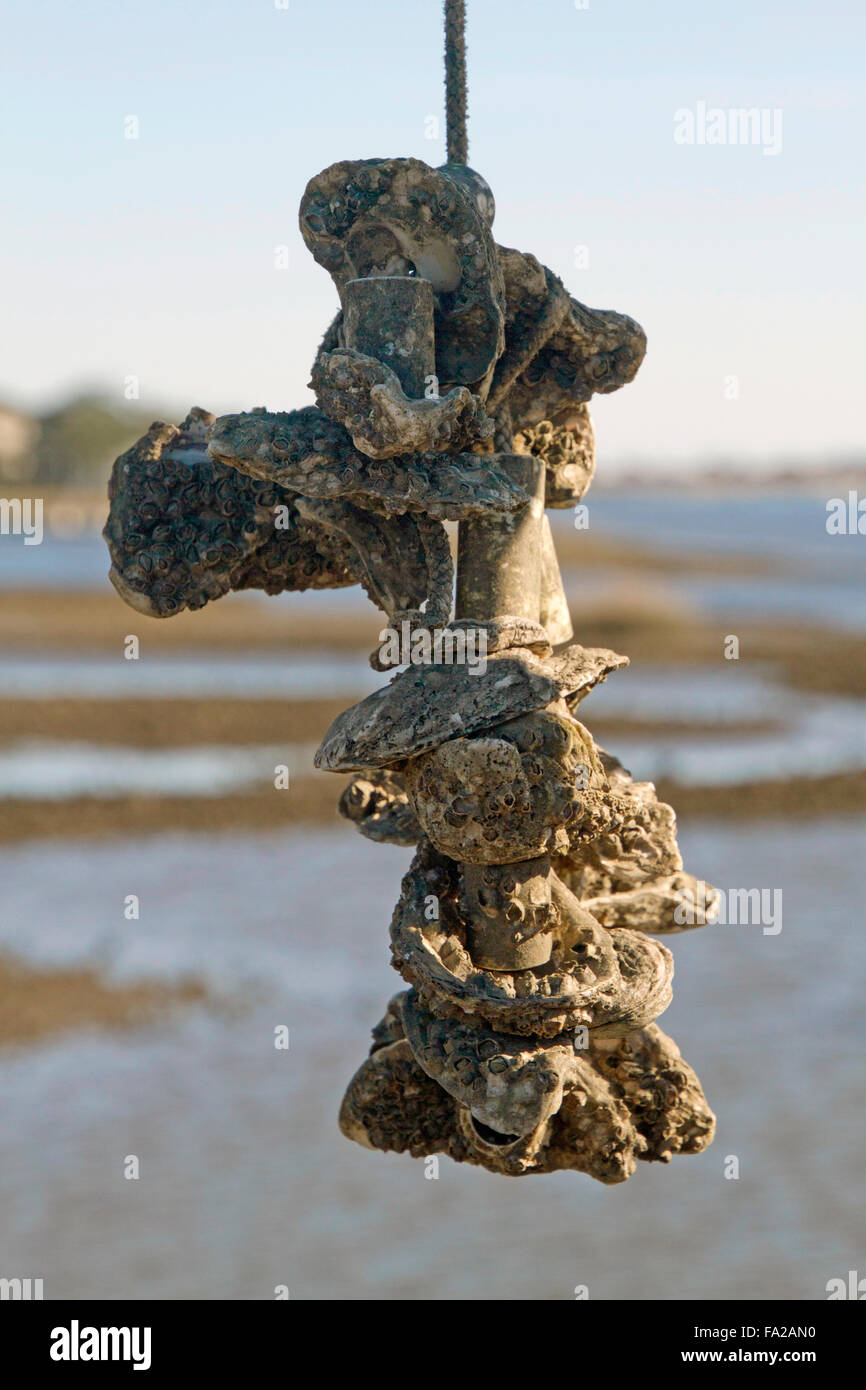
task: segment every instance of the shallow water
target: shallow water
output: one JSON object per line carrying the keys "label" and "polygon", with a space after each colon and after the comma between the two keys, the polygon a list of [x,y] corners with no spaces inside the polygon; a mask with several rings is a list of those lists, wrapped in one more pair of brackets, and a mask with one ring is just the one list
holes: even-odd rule
{"label": "shallow water", "polygon": [[[693,785],[734,785],[765,779],[820,776],[866,768],[866,701],[802,694],[777,685],[759,674],[736,671],[736,663],[721,663],[713,671],[684,667],[630,669],[615,675],[580,706],[578,713],[591,730],[596,708],[601,716],[634,718],[668,725],[668,732],[615,738],[610,748],[639,780],[666,778]],[[144,749],[31,739],[0,748],[0,797],[62,798],[85,795],[104,798],[129,794],[216,795],[272,781],[276,764],[288,765],[292,776],[311,770],[315,745],[298,744]],[[284,693],[291,680],[297,689],[313,689],[323,678],[319,657],[299,655],[293,664],[275,661],[240,667],[223,662],[155,658],[147,664],[147,680],[142,688],[135,676],[124,677],[126,695],[149,692],[161,681],[163,690],[206,689],[211,696],[221,692],[220,679],[244,676],[246,696]],[[715,723],[718,732],[672,736],[669,725],[689,719]],[[763,733],[742,734],[729,727],[736,719],[767,718],[778,727]],[[331,667],[331,679],[356,679],[350,693],[356,695],[365,676],[359,663]],[[15,660],[7,664],[7,678],[26,684]],[[96,662],[91,677],[95,685],[105,663]],[[383,680],[367,668],[369,688]],[[88,663],[81,661],[75,690]]]}
{"label": "shallow water", "polygon": [[286,768],[290,778],[310,771],[317,745],[248,746],[200,745],[174,749],[147,749],[68,742],[28,740],[0,749],[0,799],[12,798],[60,800],[83,796],[107,799],[131,795],[195,796],[210,797],[252,787],[273,787],[277,767]]}
{"label": "shallow water", "polygon": [[231,653],[199,652],[188,656],[159,653],[137,661],[97,655],[72,655],[46,656],[36,652],[15,651],[0,662],[0,698],[164,698],[267,697],[304,698],[353,697],[369,692],[383,681],[362,655],[294,650],[284,656],[265,656],[240,649]]}
{"label": "shallow water", "polygon": [[[665,575],[664,588],[675,599],[721,619],[778,617],[786,621],[806,620],[859,631],[866,631],[866,538],[862,535],[828,535],[825,496],[681,493],[667,489],[657,492],[588,493],[589,527],[595,536],[638,542],[640,548],[696,557],[692,573]],[[108,552],[100,536],[92,532],[73,537],[46,534],[41,546],[26,546],[22,537],[0,537],[0,588],[70,588],[107,592]],[[781,567],[779,575],[748,576],[701,574],[700,555],[713,553],[775,560]],[[603,595],[622,581],[622,571],[599,568],[564,578],[577,605],[582,597]],[[346,613],[367,603],[359,588],[335,592],[286,596],[293,607],[311,610],[333,604]],[[550,512],[555,535],[574,526],[571,510]]]}
{"label": "shallow water", "polygon": [[[782,888],[784,929],[771,937],[759,927],[711,927],[668,940],[678,961],[674,1003],[661,1021],[696,1067],[720,1119],[717,1140],[705,1155],[640,1168],[623,1187],[605,1188],[576,1173],[513,1181],[441,1160],[438,1180],[425,1180],[423,1163],[352,1147],[335,1127],[340,1096],[398,979],[388,967],[387,925],[408,851],[371,846],[345,829],[315,833],[165,837],[107,843],[32,843],[0,851],[4,909],[0,944],[44,965],[97,964],[118,979],[204,977],[220,995],[245,999],[242,1012],[203,1010],[124,1035],[66,1037],[23,1052],[0,1054],[0,1274],[44,1278],[46,1297],[272,1298],[275,1285],[288,1284],[293,1299],[571,1299],[576,1284],[589,1284],[590,1298],[824,1298],[827,1279],[864,1267],[862,1056],[863,1039],[862,820],[806,827],[703,825],[680,834],[687,866],[720,886]],[[273,1029],[283,1023],[292,1030],[289,1053],[274,1050]],[[140,894],[141,920],[124,921],[123,897]],[[127,1154],[140,1158],[140,1180],[122,1178]],[[739,1157],[740,1179],[724,1179],[726,1155]]]}
{"label": "shallow water", "polygon": [[804,697],[773,708],[773,715],[784,714],[784,725],[776,732],[723,739],[708,735],[667,735],[657,738],[616,737],[612,750],[637,780],[657,780],[664,778],[687,785],[704,786],[731,785],[795,777],[814,778],[866,769],[866,701]]}

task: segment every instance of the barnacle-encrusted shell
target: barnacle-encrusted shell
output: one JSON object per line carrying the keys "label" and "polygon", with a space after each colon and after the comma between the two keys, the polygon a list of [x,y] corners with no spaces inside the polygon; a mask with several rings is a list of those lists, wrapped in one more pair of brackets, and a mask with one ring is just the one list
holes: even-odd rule
{"label": "barnacle-encrusted shell", "polygon": [[109,484],[110,509],[104,532],[112,560],[111,581],[128,604],[151,617],[169,617],[187,608],[198,609],[232,589],[260,588],[271,594],[291,589],[344,587],[358,581],[343,559],[317,530],[307,525],[296,510],[295,495],[271,483],[250,479],[209,459],[205,451],[206,430],[215,417],[195,408],[179,427],[159,422],[116,461]]}
{"label": "barnacle-encrusted shell", "polygon": [[533,1131],[559,1109],[575,1055],[571,1038],[553,1043],[540,1043],[535,1039],[499,1034],[466,1021],[441,1019],[422,1007],[414,990],[406,992],[400,999],[401,1018],[414,1055],[420,1066],[450,1094],[470,1108],[474,1116],[500,1133],[524,1135]]}
{"label": "barnacle-encrusted shell", "polygon": [[592,1039],[587,1050],[579,1050],[568,1035],[548,1041],[513,1037],[461,1021],[435,1018],[411,991],[395,996],[376,1030],[371,1054],[350,1083],[339,1117],[343,1133],[366,1146],[421,1156],[438,1152],[509,1176],[572,1169],[608,1184],[624,1181],[634,1172],[637,1160],[667,1162],[674,1153],[698,1153],[710,1143],[715,1123],[695,1075],[675,1046],[654,1024],[616,1040]]}
{"label": "barnacle-encrusted shell", "polygon": [[[422,841],[404,881],[390,930],[395,969],[416,988],[427,1009],[443,1017],[473,1016],[504,1032],[552,1037],[566,1029],[584,1026],[614,1035],[640,1027],[656,1018],[670,1004],[673,964],[671,954],[659,943],[640,934],[622,930],[607,932],[587,913],[562,884],[555,895],[564,924],[550,962],[539,970],[493,971],[477,966],[471,957],[459,905],[459,867]],[[438,915],[430,917],[427,908],[432,897],[438,904]]]}
{"label": "barnacle-encrusted shell", "polygon": [[485,413],[481,399],[460,385],[443,396],[408,398],[395,372],[379,360],[350,349],[339,349],[319,355],[314,365],[311,382],[320,410],[347,430],[356,449],[373,459],[416,453],[457,453],[483,447],[493,438],[494,422]]}
{"label": "barnacle-encrusted shell", "polygon": [[439,851],[464,862],[491,864],[522,860],[563,849],[570,843],[566,828],[591,819],[607,782],[590,736],[577,721],[548,710],[534,712],[490,727],[481,735],[453,739],[405,764],[406,782],[421,829]]}
{"label": "barnacle-encrusted shell", "polygon": [[489,397],[491,411],[500,408],[510,397],[511,390],[516,380],[527,368],[562,322],[569,309],[570,299],[560,280],[533,256],[497,245],[497,255],[503,274],[506,298],[505,350],[497,363]]}
{"label": "barnacle-encrusted shell", "polygon": [[452,1142],[456,1128],[454,1099],[423,1071],[415,1060],[409,1043],[403,1038],[374,1049],[351,1080],[342,1102],[339,1118],[340,1129],[346,1137],[367,1148],[405,1153],[418,1157],[436,1153],[447,1153],[458,1161],[467,1156],[466,1145]]}
{"label": "barnacle-encrusted shell", "polygon": [[342,815],[353,822],[364,836],[374,841],[406,845],[417,844],[420,831],[403,779],[397,774],[381,769],[354,776],[340,798],[339,809]]}
{"label": "barnacle-encrusted shell", "polygon": [[[673,808],[658,800],[652,782],[635,783],[616,758],[599,749],[601,761],[609,778],[613,814],[607,827],[599,837],[581,843],[574,841],[555,864],[562,878],[605,927],[625,926],[652,933],[674,934],[707,923],[717,915],[719,898],[717,890],[684,872],[676,837],[676,820]],[[678,911],[684,905],[693,907],[691,912]]]}
{"label": "barnacle-encrusted shell", "polygon": [[591,483],[595,469],[595,440],[588,405],[582,404],[575,407],[568,426],[555,426],[547,420],[516,430],[514,438],[514,448],[516,453],[533,455],[543,459],[546,471],[545,494],[545,506],[551,508],[563,508],[572,506],[582,498]]}
{"label": "barnacle-encrusted shell", "polygon": [[528,649],[516,648],[488,657],[484,671],[465,665],[428,665],[411,667],[394,677],[390,684],[343,712],[330,726],[317,753],[315,766],[332,771],[357,771],[365,768],[390,766],[420,754],[456,736],[474,733],[506,719],[548,706],[563,695],[572,709],[606,674],[627,664],[627,659],[603,648],[584,648],[575,644],[564,652],[545,659],[536,658]]}
{"label": "barnacle-encrusted shell", "polygon": [[[357,575],[370,599],[396,623],[406,616],[409,620],[424,624],[445,623],[450,615],[453,581],[453,566],[447,536],[442,523],[408,513],[396,516],[381,516],[340,501],[318,501],[299,496],[296,500],[297,511],[306,523],[320,530],[333,548],[343,547],[346,563]],[[423,615],[420,610],[426,602],[427,607]]]}
{"label": "barnacle-encrusted shell", "polygon": [[485,395],[492,369],[504,346],[504,286],[493,240],[475,199],[445,173],[412,158],[337,162],[309,181],[301,202],[299,220],[302,237],[316,260],[330,273],[340,293],[348,280],[386,274],[416,274],[430,281],[435,292],[436,370],[445,391],[454,385],[470,386],[478,394]]}
{"label": "barnacle-encrusted shell", "polygon": [[699,1153],[713,1141],[715,1118],[707,1103],[695,1071],[684,1060],[675,1042],[654,1023],[619,1038],[601,1037],[598,1033],[590,1034],[590,1057],[615,1094],[623,1100],[633,1115],[635,1125],[647,1145],[640,1157],[666,1162],[676,1153]]}
{"label": "barnacle-encrusted shell", "polygon": [[574,1069],[577,1082],[566,1095],[559,1111],[526,1135],[502,1134],[475,1117],[470,1107],[455,1098],[421,1069],[405,1037],[375,1048],[350,1082],[340,1112],[340,1127],[345,1136],[369,1148],[408,1153],[415,1157],[438,1153],[509,1176],[569,1169],[584,1172],[607,1184],[622,1182],[631,1175],[644,1142],[630,1122],[629,1112],[588,1061],[576,1057]]}
{"label": "barnacle-encrusted shell", "polygon": [[514,512],[527,504],[527,496],[498,465],[496,457],[462,453],[454,455],[423,454],[372,460],[356,450],[347,431],[313,406],[290,412],[255,411],[219,417],[209,430],[208,452],[213,459],[266,482],[273,482],[313,499],[342,500],[385,514],[420,513],[439,520],[464,520],[494,512]]}
{"label": "barnacle-encrusted shell", "polygon": [[613,312],[591,310],[572,299],[572,312],[515,382],[507,398],[515,423],[521,427],[545,420],[569,424],[576,408],[597,393],[608,394],[634,378],[644,354],[645,340],[642,330],[634,321]]}

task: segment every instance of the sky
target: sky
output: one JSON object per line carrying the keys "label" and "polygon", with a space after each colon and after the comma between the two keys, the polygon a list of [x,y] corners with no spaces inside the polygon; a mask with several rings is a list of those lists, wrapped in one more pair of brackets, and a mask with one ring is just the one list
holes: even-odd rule
{"label": "sky", "polygon": [[[648,332],[648,354],[635,383],[593,404],[600,463],[827,460],[864,451],[859,388],[863,362],[864,10],[861,0],[732,0],[713,6],[689,0],[468,0],[469,159],[496,191],[495,239],[538,256],[589,306],[628,312]],[[301,242],[296,210],[308,178],[338,159],[410,155],[435,165],[445,161],[440,0],[105,0],[5,2],[0,75],[4,197],[0,230],[0,401],[39,410],[90,387],[180,417],[192,403],[219,412],[309,404],[308,373],[321,335],[337,308],[336,290]],[[754,143],[729,143],[728,111],[757,108],[765,124]]]}

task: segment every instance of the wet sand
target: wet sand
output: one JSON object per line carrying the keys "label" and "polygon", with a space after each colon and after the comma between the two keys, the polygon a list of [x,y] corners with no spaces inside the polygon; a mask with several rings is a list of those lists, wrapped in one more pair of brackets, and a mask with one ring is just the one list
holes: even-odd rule
{"label": "wet sand", "polygon": [[[0,845],[45,837],[97,839],[199,830],[269,830],[303,826],[333,826],[341,820],[336,806],[347,780],[331,774],[311,772],[309,776],[293,777],[290,789],[240,792],[227,796],[123,796],[101,799],[80,796],[61,800],[11,799],[0,801]],[[700,787],[660,779],[657,784],[658,797],[674,806],[681,824],[708,820],[759,821],[769,818],[801,822],[811,816],[856,816],[866,811],[866,771],[818,778],[798,778],[728,786]]]}
{"label": "wet sand", "polygon": [[[212,651],[241,653],[255,650],[288,655],[293,651],[370,653],[385,620],[368,605],[351,612],[326,605],[303,609],[279,598],[260,603],[246,595],[230,595],[203,610],[160,621],[136,615],[113,594],[13,591],[0,595],[0,650],[51,654],[116,653],[120,662],[127,634],[139,637],[142,661],[150,655]],[[724,661],[724,647],[732,624],[687,614],[676,604],[668,604],[661,595],[642,592],[638,582],[610,599],[572,605],[576,634],[584,645],[609,647],[628,655],[633,665],[677,664],[717,666]],[[733,632],[739,639],[741,668],[770,665],[784,682],[800,690],[861,697],[866,691],[866,636],[792,623],[751,621],[735,623]],[[756,710],[756,717],[766,717],[772,711]]]}
{"label": "wet sand", "polygon": [[0,959],[0,1048],[27,1045],[79,1029],[123,1029],[150,1023],[190,1004],[203,1002],[207,993],[203,985],[193,981],[176,984],[139,982],[131,985],[109,984],[92,969],[34,970],[13,959]]}
{"label": "wet sand", "polygon": [[203,700],[180,698],[81,699],[56,697],[42,699],[0,698],[0,746],[26,738],[152,748],[180,748],[195,744],[236,745],[319,742],[333,719],[353,700],[341,698],[287,700],[270,698],[243,700],[220,698]]}
{"label": "wet sand", "polygon": [[110,652],[123,659],[123,644],[128,633],[139,636],[143,660],[149,654],[203,650],[238,651],[261,649],[280,652],[296,647],[308,650],[373,650],[384,619],[369,605],[351,613],[338,610],[339,594],[332,608],[300,611],[278,597],[262,602],[248,595],[231,594],[197,612],[184,612],[163,621],[138,614],[123,603],[106,581],[105,593],[11,590],[0,595],[0,649],[57,653]]}
{"label": "wet sand", "polygon": [[859,815],[866,811],[866,773],[859,771],[816,778],[798,777],[728,786],[700,787],[659,779],[656,785],[659,798],[674,806],[680,823],[704,820],[761,821],[765,819],[783,819],[803,822],[813,817]]}
{"label": "wet sand", "polygon": [[311,772],[309,776],[293,778],[288,789],[240,792],[227,796],[123,796],[106,799],[75,797],[60,800],[10,799],[0,800],[0,844],[43,838],[103,838],[157,834],[162,832],[272,829],[303,825],[334,825],[338,820],[337,803],[346,779],[323,773]]}
{"label": "wet sand", "polygon": [[[698,1071],[720,1125],[706,1154],[641,1165],[629,1183],[608,1189],[574,1172],[511,1181],[442,1159],[435,1182],[409,1157],[367,1152],[343,1139],[335,1121],[341,1097],[400,978],[388,966],[387,925],[408,851],[370,846],[350,831],[181,836],[101,844],[29,845],[0,850],[0,877],[12,916],[0,922],[0,947],[18,940],[17,920],[32,920],[27,963],[67,972],[110,952],[114,981],[200,979],[213,993],[246,988],[249,1003],[230,1018],[211,1008],[186,1007],[156,1027],[80,1032],[4,1053],[0,1080],[0,1202],[6,1267],[45,1279],[45,1298],[273,1299],[275,1284],[288,1284],[292,1300],[572,1300],[578,1283],[596,1299],[825,1299],[826,1281],[863,1266],[861,1005],[864,940],[859,918],[862,828],[837,821],[755,828],[715,823],[683,828],[682,849],[691,870],[721,887],[771,885],[784,893],[784,926],[777,936],[756,926],[709,927],[667,940],[677,961],[673,1003],[660,1022]],[[148,886],[140,923],[124,924],[116,908],[132,882]],[[124,1155],[140,1158],[140,1182],[123,1180]],[[290,1027],[290,1050],[274,1050],[274,1026]],[[731,1154],[739,1160],[738,1180],[726,1178]]]}
{"label": "wet sand", "polygon": [[[32,794],[12,792],[0,800],[0,844],[42,837],[63,838],[74,835],[88,839],[204,829],[264,829],[337,824],[337,803],[347,779],[313,770],[311,751],[350,700],[338,696],[322,699],[143,698],[117,699],[0,699],[0,748],[12,749],[32,739],[50,755],[50,743],[116,751],[121,760],[129,749],[182,751],[192,748],[213,748],[219,770],[218,749],[303,748],[303,757],[286,791],[256,778],[230,791],[215,787],[212,795],[193,794],[186,789],[127,791],[122,784],[108,794],[75,790],[61,797],[43,788]],[[866,811],[866,772],[860,767],[828,769],[821,775],[797,764],[793,744],[790,773],[720,785],[695,784],[714,780],[710,776],[679,782],[675,775],[657,775],[659,796],[674,806],[682,821],[721,819],[758,821],[768,817],[801,821],[804,815],[850,815]],[[776,691],[771,712],[752,719],[666,718],[663,704],[652,718],[627,713],[599,718],[587,708],[584,719],[598,741],[613,752],[622,751],[624,741],[646,738],[651,746],[665,740],[677,745],[690,736],[730,750],[732,759],[749,759],[749,739],[778,729],[783,711]],[[605,707],[603,690],[590,698],[600,712]],[[640,758],[632,770],[640,775]]]}
{"label": "wet sand", "polygon": [[[166,698],[93,700],[84,698],[0,699],[0,746],[25,738],[80,741],[100,745],[110,744],[151,748],[181,748],[192,744],[231,745],[319,742],[333,719],[351,703],[353,698],[285,699],[264,698],[251,700]],[[625,736],[662,735],[699,735],[733,738],[771,732],[780,726],[774,719],[733,720],[723,726],[708,720],[682,719],[675,722],[624,717],[592,718],[592,730],[602,742]]]}

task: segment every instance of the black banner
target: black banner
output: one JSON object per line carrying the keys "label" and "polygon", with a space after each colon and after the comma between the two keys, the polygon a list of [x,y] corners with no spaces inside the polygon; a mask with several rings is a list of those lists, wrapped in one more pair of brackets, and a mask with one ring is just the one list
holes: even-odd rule
{"label": "black banner", "polygon": [[[350,1361],[359,1355],[358,1334],[348,1335],[348,1328],[322,1338],[322,1324],[311,1325],[303,1303],[33,1302],[0,1302],[0,1332],[5,1359],[13,1358],[20,1372],[36,1371],[56,1376],[136,1373],[155,1377],[186,1370],[223,1377],[271,1362],[291,1376],[299,1349],[306,1362],[319,1346],[328,1373],[333,1375],[341,1348]],[[848,1298],[821,1302],[633,1303],[574,1301],[557,1326],[567,1347],[569,1379],[605,1359],[617,1378],[625,1371],[667,1372],[676,1367],[696,1371],[715,1366],[729,1369],[807,1367],[825,1377],[851,1364],[862,1319]],[[371,1340],[378,1357],[419,1353],[420,1320],[384,1320],[381,1329],[366,1307],[364,1341]],[[526,1337],[514,1323],[500,1332],[496,1313],[486,1313],[493,1324],[484,1336],[487,1346],[501,1346],[504,1362],[510,1364],[512,1342]]]}

